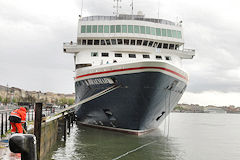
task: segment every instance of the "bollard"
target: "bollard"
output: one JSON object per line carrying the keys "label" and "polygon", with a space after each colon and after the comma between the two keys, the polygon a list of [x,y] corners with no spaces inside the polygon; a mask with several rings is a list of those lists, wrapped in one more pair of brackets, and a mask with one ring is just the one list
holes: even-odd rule
{"label": "bollard", "polygon": [[37,160],[36,147],[36,137],[32,134],[15,134],[11,136],[9,140],[9,147],[11,152],[17,153],[21,153],[21,160]]}
{"label": "bollard", "polygon": [[40,158],[40,149],[41,143],[40,145],[41,139],[41,129],[42,113],[42,103],[36,103],[35,106],[35,113],[34,128],[34,135],[36,136],[37,148],[37,159],[39,160]]}
{"label": "bollard", "polygon": [[5,133],[7,133],[7,128],[8,120],[7,113],[6,111],[5,118]]}

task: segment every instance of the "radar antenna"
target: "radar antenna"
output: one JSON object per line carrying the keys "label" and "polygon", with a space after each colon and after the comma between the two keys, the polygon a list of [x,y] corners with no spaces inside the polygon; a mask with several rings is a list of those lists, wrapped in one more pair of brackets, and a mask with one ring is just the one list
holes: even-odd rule
{"label": "radar antenna", "polygon": [[132,3],[130,4],[132,12],[131,15],[132,13],[132,20],[133,18],[133,0],[132,1]]}
{"label": "radar antenna", "polygon": [[118,4],[122,1],[120,0],[114,0],[115,3],[116,1],[116,5],[113,6],[113,8],[117,9],[112,13],[115,14],[118,18],[119,14],[119,9],[122,7]]}

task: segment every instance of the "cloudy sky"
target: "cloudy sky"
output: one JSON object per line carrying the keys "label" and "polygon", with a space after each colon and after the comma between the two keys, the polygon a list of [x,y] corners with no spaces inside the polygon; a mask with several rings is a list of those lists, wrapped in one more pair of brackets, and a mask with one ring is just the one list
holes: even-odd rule
{"label": "cloudy sky", "polygon": [[[20,0],[14,0],[8,1],[4,0],[0,0],[0,85],[7,85],[22,88],[28,90],[40,90],[44,92],[48,91],[64,93],[70,93],[74,92],[74,73],[73,56],[62,53],[62,46],[63,42],[76,41],[78,15],[81,14],[82,0]],[[183,60],[184,68],[188,71],[190,79],[188,88],[181,101],[184,103],[191,103],[205,105],[235,105],[240,106],[240,54],[238,49],[240,42],[240,2],[237,0],[180,0],[170,0],[166,1],[160,0],[134,0],[134,12],[141,11],[148,17],[157,18],[159,9],[159,18],[175,21],[177,18],[183,20],[185,43],[185,48],[191,48],[196,49],[196,55],[194,60]],[[113,11],[113,0],[84,0],[82,12],[83,16],[98,15],[112,15]],[[130,4],[132,0],[122,0],[121,5],[122,6],[121,13],[131,13]]]}

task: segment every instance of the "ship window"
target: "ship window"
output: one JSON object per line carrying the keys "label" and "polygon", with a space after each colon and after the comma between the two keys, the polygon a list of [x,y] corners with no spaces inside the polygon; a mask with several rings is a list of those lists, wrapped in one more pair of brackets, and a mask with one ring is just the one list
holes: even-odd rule
{"label": "ship window", "polygon": [[92,33],[97,33],[97,25],[93,25],[92,28]]}
{"label": "ship window", "polygon": [[110,31],[111,33],[115,33],[115,25],[111,25],[110,27]]}
{"label": "ship window", "polygon": [[101,40],[101,45],[106,45],[104,40]]}
{"label": "ship window", "polygon": [[79,38],[77,41],[78,45],[81,45],[81,40]]}
{"label": "ship window", "polygon": [[86,40],[82,40],[82,45],[86,45]]}
{"label": "ship window", "polygon": [[177,31],[177,36],[180,40],[182,38],[181,31]]}
{"label": "ship window", "polygon": [[87,33],[91,33],[91,25],[87,25]]}
{"label": "ship window", "polygon": [[166,29],[162,29],[162,36],[166,36]]}
{"label": "ship window", "polygon": [[91,52],[91,56],[93,57],[97,57],[98,56],[98,52]]}
{"label": "ship window", "polygon": [[137,45],[142,45],[142,40],[137,40]]}
{"label": "ship window", "polygon": [[118,44],[123,44],[122,39],[117,39]]}
{"label": "ship window", "polygon": [[172,33],[170,29],[167,29],[167,35],[168,37],[172,37]]}
{"label": "ship window", "polygon": [[174,44],[170,44],[169,47],[169,49],[174,49]]}
{"label": "ship window", "polygon": [[154,42],[154,43],[153,47],[157,47],[158,43],[159,42]]}
{"label": "ship window", "polygon": [[169,56],[165,56],[166,61],[167,60],[171,60],[171,57]]}
{"label": "ship window", "polygon": [[131,40],[130,44],[133,45],[135,45],[135,40]]}
{"label": "ship window", "polygon": [[176,30],[172,30],[172,36],[175,38],[177,38],[177,35]]}
{"label": "ship window", "polygon": [[133,25],[128,25],[128,33],[133,33]]}
{"label": "ship window", "polygon": [[179,49],[179,45],[177,43],[175,46],[175,50],[178,50]]}
{"label": "ship window", "polygon": [[98,33],[103,33],[103,25],[99,25],[98,28]]}
{"label": "ship window", "polygon": [[143,55],[143,58],[150,58],[150,55]]}
{"label": "ship window", "polygon": [[109,55],[109,53],[107,53],[103,52],[102,55],[102,57],[108,57]]}
{"label": "ship window", "polygon": [[146,34],[150,34],[150,27],[146,27]]}
{"label": "ship window", "polygon": [[162,43],[159,43],[157,47],[158,48],[162,48]]}
{"label": "ship window", "polygon": [[140,26],[134,25],[134,33],[139,33],[139,27]]}
{"label": "ship window", "polygon": [[122,57],[122,53],[115,53],[115,57]]}
{"label": "ship window", "polygon": [[111,39],[111,41],[112,45],[116,45],[116,39]]}
{"label": "ship window", "polygon": [[82,26],[81,27],[81,33],[86,33],[86,26],[84,25]]}
{"label": "ship window", "polygon": [[124,39],[124,45],[129,45],[129,39]]}
{"label": "ship window", "polygon": [[143,46],[147,46],[148,42],[149,41],[145,40],[143,42]]}
{"label": "ship window", "polygon": [[155,28],[151,27],[150,29],[151,31],[151,35],[155,35]]}
{"label": "ship window", "polygon": [[157,36],[161,36],[161,29],[160,28],[156,28],[156,34]]}
{"label": "ship window", "polygon": [[156,55],[156,59],[158,60],[162,60],[162,56],[158,55]]}
{"label": "ship window", "polygon": [[150,48],[153,44],[153,41],[149,41],[148,47],[149,46]]}
{"label": "ship window", "polygon": [[94,45],[99,45],[99,40],[94,40]]}
{"label": "ship window", "polygon": [[122,33],[127,33],[127,25],[122,25]]}
{"label": "ship window", "polygon": [[164,43],[163,46],[164,49],[168,49],[168,44],[166,43]]}
{"label": "ship window", "polygon": [[93,44],[93,40],[88,40],[88,45],[92,45]]}
{"label": "ship window", "polygon": [[129,54],[129,58],[136,58],[136,54]]}
{"label": "ship window", "polygon": [[116,33],[121,33],[121,25],[116,25]]}
{"label": "ship window", "polygon": [[111,45],[110,40],[108,39],[106,39],[106,43],[107,45]]}
{"label": "ship window", "polygon": [[92,66],[92,64],[76,64],[75,68],[76,66],[76,69],[85,67]]}
{"label": "ship window", "polygon": [[109,27],[110,26],[106,25],[104,27],[104,33],[109,33]]}
{"label": "ship window", "polygon": [[145,26],[140,26],[140,32],[141,34],[145,34]]}

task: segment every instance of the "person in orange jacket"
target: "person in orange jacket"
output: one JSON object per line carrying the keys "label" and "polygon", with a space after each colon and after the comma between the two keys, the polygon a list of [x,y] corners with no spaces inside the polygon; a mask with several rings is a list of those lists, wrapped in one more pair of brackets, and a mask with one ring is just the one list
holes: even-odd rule
{"label": "person in orange jacket", "polygon": [[18,109],[14,109],[16,110],[12,111],[9,117],[10,123],[12,127],[11,133],[23,133],[23,131],[22,124],[26,123],[26,114],[28,111],[28,107],[21,107]]}

